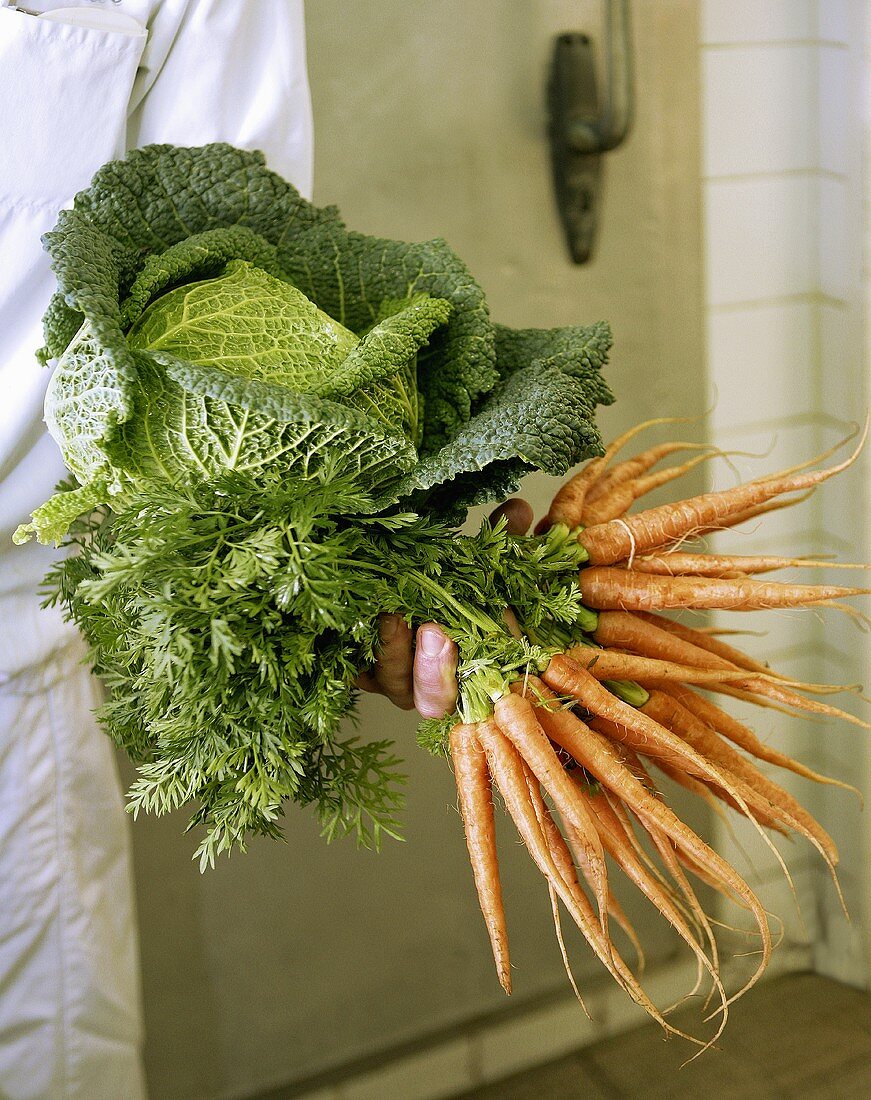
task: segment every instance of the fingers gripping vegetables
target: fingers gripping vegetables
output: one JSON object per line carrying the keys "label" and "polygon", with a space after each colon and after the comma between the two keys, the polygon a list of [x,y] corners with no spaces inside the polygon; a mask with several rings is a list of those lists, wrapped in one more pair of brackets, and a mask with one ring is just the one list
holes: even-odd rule
{"label": "fingers gripping vegetables", "polygon": [[[368,845],[396,832],[400,778],[391,746],[341,737],[340,723],[353,707],[358,676],[377,656],[379,614],[441,623],[459,650],[459,706],[448,720],[421,723],[420,744],[452,759],[474,878],[500,983],[511,991],[508,935],[498,869],[492,791],[495,786],[548,886],[563,954],[558,898],[608,974],[669,1031],[673,1029],[612,941],[612,923],[624,927],[641,963],[643,947],[614,896],[605,855],[653,903],[694,956],[718,1003],[717,1035],[732,1001],[759,978],[773,950],[767,914],[744,878],[671,811],[645,767],[648,761],[706,800],[723,802],[764,828],[804,835],[833,869],[838,853],[820,825],[748,757],[826,780],[763,742],[695,689],[838,716],[839,710],[806,696],[825,687],[788,680],[728,645],[658,614],[673,607],[823,606],[865,590],[753,580],[749,575],[793,564],[793,559],[716,558],[683,546],[698,534],[798,500],[853,460],[816,472],[804,466],[733,489],[626,516],[634,501],[718,452],[677,440],[613,461],[646,425],[638,425],[604,449],[594,423],[595,407],[612,399],[600,375],[610,343],[606,326],[513,330],[490,321],[482,292],[457,256],[441,240],[410,245],[346,231],[334,208],[316,209],[266,168],[260,155],[213,144],[196,150],[154,145],[104,167],[46,238],[60,287],[46,314],[43,360],[53,367],[45,415],[72,477],[17,533],[17,540],[66,541],[73,549],[47,577],[47,599],[61,602],[90,644],[92,664],[108,688],[102,725],[139,764],[130,808],[158,812],[193,803],[202,866],[255,833],[276,836],[287,801],[315,805],[326,837],[351,832]],[[591,460],[559,491],[539,536],[508,536],[504,519],[466,537],[455,530],[470,504],[502,496],[531,468],[562,475],[585,458]],[[696,877],[748,910],[760,942],[758,967],[737,993],[725,990],[712,926],[690,883]],[[653,467],[690,449],[701,453],[662,472]]]}

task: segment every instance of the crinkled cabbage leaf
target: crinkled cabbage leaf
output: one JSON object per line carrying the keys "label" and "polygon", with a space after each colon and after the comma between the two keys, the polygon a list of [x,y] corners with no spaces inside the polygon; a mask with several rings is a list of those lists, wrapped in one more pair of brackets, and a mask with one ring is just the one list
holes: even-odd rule
{"label": "crinkled cabbage leaf", "polygon": [[600,374],[611,341],[607,325],[519,331],[491,323],[483,292],[460,259],[442,239],[410,244],[348,231],[334,207],[316,207],[266,166],[262,154],[213,143],[194,149],[154,144],[104,166],[44,238],[59,285],[44,318],[45,345],[39,358],[54,369],[46,403],[46,422],[79,486],[51,498],[16,535],[58,542],[76,517],[148,483],[210,479],[230,470],[276,479],[323,464],[356,480],[372,513],[402,502],[454,520],[470,504],[512,492],[525,472],[536,469],[559,475],[601,449],[594,408],[613,399]]}

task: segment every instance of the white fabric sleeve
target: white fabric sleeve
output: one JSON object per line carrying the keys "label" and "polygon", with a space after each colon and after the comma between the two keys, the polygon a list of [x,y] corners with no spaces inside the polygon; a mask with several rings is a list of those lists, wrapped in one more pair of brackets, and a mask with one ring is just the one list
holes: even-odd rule
{"label": "white fabric sleeve", "polygon": [[[55,448],[47,442],[42,421],[42,404],[48,376],[33,357],[41,342],[41,317],[55,284],[39,237],[53,226],[59,209],[68,204],[75,192],[87,185],[97,167],[123,152],[128,105],[145,40],[144,35],[135,36],[51,22],[7,8],[0,8],[0,132],[3,136],[0,180],[0,393],[0,564],[11,555],[10,533],[30,508],[48,497],[62,470]],[[25,554],[7,563],[13,571],[27,570]],[[32,581],[32,569],[24,579]]]}
{"label": "white fabric sleeve", "polygon": [[10,530],[50,493],[63,468],[42,423],[42,405],[48,374],[33,357],[42,342],[40,319],[55,285],[40,239],[76,191],[86,186],[98,165],[123,151],[128,105],[145,37],[66,25],[2,7],[0,11],[0,327],[0,659],[0,1095],[9,1100],[112,1100],[144,1097],[137,940],[130,865],[129,834],[111,744],[95,725],[96,685],[82,666],[83,644],[57,612],[40,611],[36,586],[53,552],[11,546]]}
{"label": "white fabric sleeve", "polygon": [[132,147],[159,141],[189,146],[222,140],[243,148],[263,150],[269,167],[293,183],[307,197],[311,197],[313,165],[313,124],[306,64],[303,0],[194,0],[184,3],[174,0],[156,8],[133,97],[128,143]]}
{"label": "white fabric sleeve", "polygon": [[3,119],[3,156],[0,162],[0,194],[16,201],[54,203],[56,208],[66,204],[74,193],[88,183],[97,166],[123,151],[128,104],[146,39],[144,33],[136,35],[53,22],[8,8],[0,8],[0,113]]}

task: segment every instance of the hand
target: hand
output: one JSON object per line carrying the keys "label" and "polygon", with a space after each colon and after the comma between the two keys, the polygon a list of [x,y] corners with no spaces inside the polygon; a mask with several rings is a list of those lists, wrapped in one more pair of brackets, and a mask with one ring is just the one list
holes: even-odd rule
{"label": "hand", "polygon": [[[441,718],[455,709],[457,696],[456,672],[458,648],[435,623],[425,623],[418,628],[413,639],[411,629],[399,614],[381,615],[380,628],[380,655],[377,664],[358,678],[357,684],[362,690],[383,694],[400,709],[409,710],[416,708],[423,718]],[[532,520],[532,509],[524,499],[513,498],[504,502],[490,516],[494,522],[504,515],[507,519],[507,530],[517,536],[526,532]]]}

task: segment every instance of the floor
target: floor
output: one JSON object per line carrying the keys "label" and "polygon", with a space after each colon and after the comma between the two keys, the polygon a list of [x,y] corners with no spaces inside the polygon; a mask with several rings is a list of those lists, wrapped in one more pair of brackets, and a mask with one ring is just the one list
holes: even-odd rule
{"label": "floor", "polygon": [[553,1063],[465,1094],[456,1100],[655,1100],[699,1100],[700,1096],[718,1100],[862,1100],[871,1097],[871,995],[814,974],[792,974],[759,986],[734,1005],[718,1050],[710,1050],[689,1064],[681,1065],[687,1057],[687,1044],[673,1040],[666,1042],[658,1025],[649,1025],[592,1046]]}

